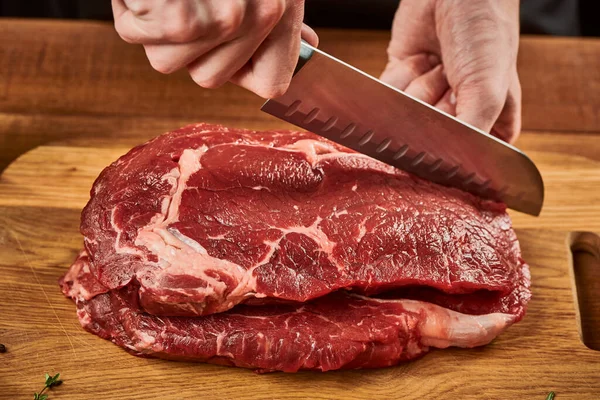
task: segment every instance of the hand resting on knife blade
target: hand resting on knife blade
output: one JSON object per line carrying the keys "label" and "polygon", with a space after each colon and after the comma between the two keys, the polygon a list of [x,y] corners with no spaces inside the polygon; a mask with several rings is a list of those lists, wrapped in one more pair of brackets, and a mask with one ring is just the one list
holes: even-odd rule
{"label": "hand resting on knife blade", "polygon": [[[394,21],[391,42],[388,49],[389,61],[381,79],[475,126],[510,142],[515,141],[520,130],[521,91],[516,69],[519,29],[519,0],[402,0]],[[289,85],[298,57],[301,37],[316,47],[318,38],[314,31],[302,23],[304,8],[304,0],[112,0],[116,31],[125,41],[143,45],[152,67],[161,73],[170,73],[186,67],[196,84],[206,88],[216,88],[229,81],[266,98],[275,97],[284,93]]]}
{"label": "hand resting on knife blade", "polygon": [[394,20],[391,43],[388,48],[389,61],[381,77],[386,82],[449,113],[470,124],[509,142],[515,142],[520,131],[521,119],[521,90],[516,65],[519,37],[519,0],[402,0]]}

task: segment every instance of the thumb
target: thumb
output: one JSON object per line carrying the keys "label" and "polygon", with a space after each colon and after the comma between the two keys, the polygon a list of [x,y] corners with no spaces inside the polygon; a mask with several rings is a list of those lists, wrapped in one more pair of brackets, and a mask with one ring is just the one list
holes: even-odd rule
{"label": "thumb", "polygon": [[302,39],[306,40],[309,44],[315,47],[317,47],[319,43],[319,38],[317,34],[312,28],[305,24],[302,24],[301,33],[301,35]]}

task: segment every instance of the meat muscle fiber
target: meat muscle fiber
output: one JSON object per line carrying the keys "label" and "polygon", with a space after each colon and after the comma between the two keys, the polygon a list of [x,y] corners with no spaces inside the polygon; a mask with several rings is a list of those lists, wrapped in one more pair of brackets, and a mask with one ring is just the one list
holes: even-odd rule
{"label": "meat muscle fiber", "polygon": [[65,294],[77,301],[79,318],[85,328],[138,354],[230,364],[265,370],[330,369],[385,366],[422,355],[430,347],[470,347],[485,344],[523,316],[530,296],[528,267],[521,258],[519,245],[504,205],[479,199],[465,192],[430,183],[309,133],[282,131],[257,132],[198,123],[167,134],[135,148],[105,169],[95,182],[80,225],[86,248],[61,282]]}

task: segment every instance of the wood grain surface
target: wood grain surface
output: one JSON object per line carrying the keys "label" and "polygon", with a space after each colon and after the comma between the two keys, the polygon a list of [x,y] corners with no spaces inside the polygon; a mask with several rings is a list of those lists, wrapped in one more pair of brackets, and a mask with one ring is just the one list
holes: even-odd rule
{"label": "wood grain surface", "polygon": [[[518,143],[539,165],[546,184],[546,203],[540,219],[512,213],[525,258],[531,263],[533,299],[526,317],[487,347],[468,350],[454,349],[435,351],[420,360],[392,368],[368,371],[258,375],[246,370],[206,365],[136,358],[108,342],[83,331],[76,318],[74,304],[61,295],[56,281],[76,256],[83,240],[78,232],[80,210],[87,200],[92,181],[103,167],[135,144],[188,123],[204,121],[257,129],[290,127],[258,111],[263,100],[230,84],[214,92],[198,88],[184,73],[162,76],[150,68],[141,48],[123,43],[108,23],[83,22],[0,20],[0,171],[17,156],[41,144],[52,142],[20,157],[0,178],[0,340],[9,350],[0,356],[0,400],[29,398],[43,386],[43,373],[61,372],[66,382],[50,393],[50,399],[296,399],[430,399],[544,399],[550,390],[557,392],[557,399],[600,399],[600,353],[584,346],[580,338],[574,282],[567,239],[572,231],[600,231],[600,136],[600,40],[523,37],[520,44],[519,69],[523,90],[523,134]],[[383,69],[389,32],[377,32],[320,30],[322,48],[376,76]],[[597,293],[599,272],[588,269],[580,278],[579,293]],[[592,302],[582,319],[595,324],[598,319],[585,317],[599,304]],[[596,325],[589,332],[597,341],[600,327]]]}
{"label": "wood grain surface", "polygon": [[[93,139],[109,134],[154,136],[156,131],[164,131],[183,124],[201,121],[223,123],[231,126],[282,127],[286,125],[259,111],[262,99],[231,84],[213,92],[200,88],[183,72],[166,76],[158,73],[151,68],[141,47],[127,44],[119,38],[110,23],[3,19],[0,23],[0,138],[0,171],[18,155],[38,145],[70,135]],[[600,132],[600,40],[523,37],[520,44],[519,71],[523,89],[523,130],[530,131]],[[321,48],[375,76],[379,75],[385,65],[389,32],[320,30]]]}

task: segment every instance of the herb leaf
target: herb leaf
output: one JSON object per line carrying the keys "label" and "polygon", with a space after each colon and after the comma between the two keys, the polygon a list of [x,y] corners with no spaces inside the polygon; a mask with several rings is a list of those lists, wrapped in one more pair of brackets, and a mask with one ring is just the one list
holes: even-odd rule
{"label": "herb leaf", "polygon": [[50,382],[49,383],[47,382],[46,384],[49,388],[52,387],[62,384],[62,380],[59,380],[60,373],[57,373],[57,374],[50,378]]}
{"label": "herb leaf", "polygon": [[48,398],[48,394],[44,394],[44,391],[53,387],[61,385],[63,382],[59,379],[60,375],[60,373],[55,374],[57,375],[51,376],[47,373],[45,375],[45,385],[44,387],[39,393],[37,392],[34,393],[34,400],[47,400]]}
{"label": "herb leaf", "polygon": [[547,400],[554,400],[555,396],[555,392],[553,391],[549,392],[549,393],[546,399]]}

